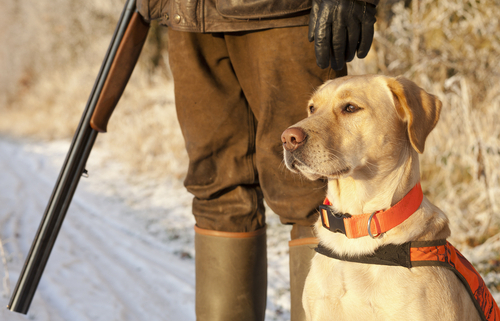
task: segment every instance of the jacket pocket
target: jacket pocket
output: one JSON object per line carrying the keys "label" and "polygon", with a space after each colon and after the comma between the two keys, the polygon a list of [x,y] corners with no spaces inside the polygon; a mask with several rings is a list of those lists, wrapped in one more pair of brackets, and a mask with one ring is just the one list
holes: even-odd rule
{"label": "jacket pocket", "polygon": [[310,9],[311,7],[312,0],[279,0],[275,1],[271,0],[216,0],[216,8],[221,15],[225,17],[239,19],[258,19],[273,18],[291,15],[305,11]]}

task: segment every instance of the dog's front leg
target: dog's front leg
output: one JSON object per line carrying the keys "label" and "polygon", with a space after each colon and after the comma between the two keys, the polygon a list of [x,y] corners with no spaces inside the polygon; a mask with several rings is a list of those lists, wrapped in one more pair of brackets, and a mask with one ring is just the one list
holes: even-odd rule
{"label": "dog's front leg", "polygon": [[311,268],[305,282],[302,301],[307,321],[330,321],[333,317],[336,321],[345,319],[341,312],[340,303],[340,299],[342,295],[338,285],[339,278],[331,276],[335,270],[334,266],[340,261],[328,258],[316,253],[311,262]]}

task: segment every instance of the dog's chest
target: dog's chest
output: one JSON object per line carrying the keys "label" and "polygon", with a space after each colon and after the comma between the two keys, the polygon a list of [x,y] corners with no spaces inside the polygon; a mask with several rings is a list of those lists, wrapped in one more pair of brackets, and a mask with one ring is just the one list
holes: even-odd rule
{"label": "dog's chest", "polygon": [[389,300],[394,294],[394,287],[401,284],[401,280],[409,279],[408,272],[406,268],[364,264],[342,261],[317,255],[313,264],[312,269],[319,273],[314,276],[322,280],[322,291],[324,295],[336,298],[344,305],[349,304],[359,305],[361,300],[370,305],[377,305],[379,301]]}
{"label": "dog's chest", "polygon": [[385,290],[397,284],[400,284],[400,280],[408,278],[406,269],[398,267],[393,267],[347,262],[330,259],[335,262],[329,279],[331,284],[324,290],[328,292],[328,288],[334,289],[341,298],[346,300],[346,302],[350,302],[351,297],[362,297],[371,304],[377,304],[381,297],[388,298],[392,295],[391,290],[384,294]]}
{"label": "dog's chest", "polygon": [[[435,317],[438,318],[446,314],[446,306],[453,307],[455,298],[445,292],[440,299],[442,304],[438,304],[425,294],[444,290],[441,284],[454,283],[456,278],[450,271],[432,268],[420,268],[416,271],[401,267],[374,265],[340,261],[316,255],[309,276],[306,284],[308,301],[313,311],[329,311],[337,316],[334,320],[400,320],[424,320],[428,321]],[[451,316],[442,320],[455,320]],[[457,310],[456,306],[450,310]]]}

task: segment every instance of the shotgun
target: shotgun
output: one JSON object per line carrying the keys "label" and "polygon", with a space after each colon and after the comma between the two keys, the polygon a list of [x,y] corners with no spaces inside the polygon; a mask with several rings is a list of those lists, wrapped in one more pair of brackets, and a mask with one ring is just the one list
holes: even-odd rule
{"label": "shotgun", "polygon": [[127,0],[124,7],[97,77],[59,175],[27,257],[21,273],[7,308],[12,311],[27,314],[29,308],[69,206],[81,176],[87,173],[85,166],[98,133],[105,132],[110,117],[124,90],[137,61],[149,31],[149,26],[136,10],[136,0]]}

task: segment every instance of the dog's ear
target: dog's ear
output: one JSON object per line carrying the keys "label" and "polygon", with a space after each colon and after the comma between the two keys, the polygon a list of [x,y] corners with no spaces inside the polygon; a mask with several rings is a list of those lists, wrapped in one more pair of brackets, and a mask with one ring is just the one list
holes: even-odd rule
{"label": "dog's ear", "polygon": [[393,94],[397,112],[400,118],[407,123],[409,139],[414,149],[419,153],[423,153],[426,138],[438,122],[442,104],[440,100],[435,96],[428,93],[411,81],[403,77],[388,78],[388,85]]}

